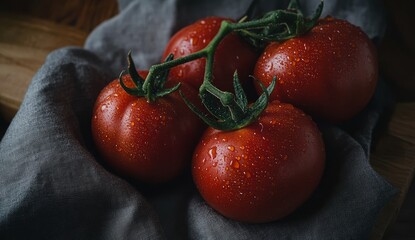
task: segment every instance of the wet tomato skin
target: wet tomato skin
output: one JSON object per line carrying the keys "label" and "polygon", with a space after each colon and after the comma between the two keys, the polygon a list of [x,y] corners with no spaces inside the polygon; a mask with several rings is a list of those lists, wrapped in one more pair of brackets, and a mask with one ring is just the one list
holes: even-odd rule
{"label": "wet tomato skin", "polygon": [[[256,50],[235,33],[231,33],[224,38],[218,46],[214,56],[213,79],[215,86],[222,90],[233,91],[233,75],[236,69],[241,81],[244,84],[249,81],[249,75],[251,75],[257,59],[259,55]],[[233,20],[226,18],[212,16],[200,20],[183,28],[173,35],[166,47],[162,59],[165,59],[170,53],[174,54],[174,58],[183,57],[201,50],[207,46],[215,36],[219,30],[222,21],[229,21],[233,22]],[[198,90],[203,81],[206,61],[205,58],[201,58],[175,67],[170,70],[170,77],[174,79],[180,79],[181,82],[187,82]]]}
{"label": "wet tomato skin", "polygon": [[[378,66],[375,48],[366,34],[357,27],[344,20],[329,17],[321,20],[308,34],[279,43],[270,43],[259,58],[254,71],[255,78],[261,81],[264,85],[268,86],[274,76],[277,76],[277,84],[270,98],[290,103],[302,109],[313,116],[335,122],[340,122],[348,120],[364,108],[372,96],[374,92],[378,77]],[[257,91],[261,91],[261,88],[257,87]]]}
{"label": "wet tomato skin", "polygon": [[221,131],[210,128],[207,129],[195,151],[192,164],[192,172],[195,183],[201,195],[210,206],[225,216],[240,221],[256,223],[267,222],[281,219],[299,207],[308,198],[318,185],[324,168],[325,156],[324,144],[320,133],[317,127],[310,117],[291,105],[275,101],[270,104],[257,121],[242,129],[233,131]]}
{"label": "wet tomato skin", "polygon": [[[160,183],[168,181],[178,176],[191,161],[192,151],[204,128],[202,123],[186,106],[177,91],[148,104],[146,98],[133,96],[126,93],[119,83],[118,78],[110,83],[102,90],[97,99],[93,110],[92,125],[92,134],[95,145],[101,158],[108,167],[116,173],[129,179],[150,183]],[[181,89],[188,98],[196,102],[197,94],[188,84],[182,84]],[[132,88],[133,84],[129,75],[123,77],[126,85]],[[144,77],[148,73],[141,70],[140,75]],[[173,81],[165,84],[173,86]]]}

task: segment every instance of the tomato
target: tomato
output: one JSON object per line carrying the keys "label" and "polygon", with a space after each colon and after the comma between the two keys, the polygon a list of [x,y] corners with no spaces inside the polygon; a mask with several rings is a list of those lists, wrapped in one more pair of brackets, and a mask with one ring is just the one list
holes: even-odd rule
{"label": "tomato", "polygon": [[[133,96],[126,93],[117,79],[110,83],[102,90],[97,99],[93,110],[92,127],[92,134],[97,149],[105,164],[118,174],[130,179],[151,183],[159,183],[168,181],[179,175],[190,163],[192,156],[192,151],[203,130],[202,122],[187,107],[177,91],[149,103],[146,98]],[[197,101],[197,91],[184,83],[181,86],[181,90],[187,97]],[[130,75],[123,75],[123,82],[129,87],[133,86]],[[147,72],[139,72],[142,77],[146,76]],[[173,84],[167,81],[166,85]]]}
{"label": "tomato", "polygon": [[273,101],[265,110],[256,121],[244,128],[232,131],[222,131],[208,128],[202,138],[193,155],[192,170],[194,181],[201,195],[209,205],[228,218],[246,222],[267,222],[279,219],[287,215],[304,203],[318,185],[324,169],[325,155],[324,145],[321,134],[313,120],[302,111],[289,104]]}
{"label": "tomato", "polygon": [[[320,19],[317,25],[309,32],[304,35],[279,43],[275,42],[268,45],[258,60],[254,72],[254,77],[266,86],[270,84],[273,77],[277,77],[277,83],[271,99],[290,103],[302,109],[313,116],[335,122],[341,122],[349,119],[363,109],[373,95],[378,77],[378,65],[375,47],[366,34],[357,27],[345,21],[329,17],[324,19]],[[260,87],[256,87],[258,91],[262,91]]]}
{"label": "tomato", "polygon": [[[236,69],[243,85],[247,83],[252,72],[259,54],[255,49],[241,38],[235,33],[231,33],[224,38],[218,46],[214,55],[213,82],[215,86],[222,90],[233,92],[233,75]],[[229,19],[218,17],[207,17],[183,28],[174,35],[170,40],[167,45],[163,55],[164,60],[170,53],[174,54],[174,58],[182,57],[198,51],[206,47],[215,36],[219,30],[222,21],[233,21]],[[206,58],[200,58],[175,67],[170,70],[170,78],[178,79],[182,82],[186,82],[198,89],[202,83],[204,77]]]}

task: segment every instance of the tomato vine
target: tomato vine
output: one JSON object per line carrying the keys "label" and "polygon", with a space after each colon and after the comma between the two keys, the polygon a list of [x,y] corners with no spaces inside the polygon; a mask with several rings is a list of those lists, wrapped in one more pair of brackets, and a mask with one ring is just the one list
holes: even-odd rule
{"label": "tomato vine", "polygon": [[[253,104],[248,106],[245,94],[239,82],[237,71],[234,75],[234,87],[235,93],[222,91],[212,84],[212,78],[214,55],[216,49],[225,36],[232,32],[237,32],[247,39],[252,44],[259,47],[264,43],[272,41],[281,41],[299,36],[310,30],[317,22],[321,14],[323,7],[323,1],[321,1],[311,19],[306,17],[299,8],[297,0],[292,0],[287,9],[281,10],[275,10],[267,13],[260,18],[250,20],[243,18],[238,22],[223,21],[217,34],[207,46],[199,51],[177,59],[173,59],[173,56],[168,57],[165,62],[151,66],[149,70],[149,74],[145,80],[138,80],[134,82],[138,90],[134,90],[123,87],[127,92],[137,95],[145,96],[149,102],[153,101],[158,97],[166,95],[178,89],[179,85],[169,89],[156,91],[157,93],[153,95],[153,89],[158,89],[164,82],[170,68],[201,58],[206,58],[206,65],[203,83],[199,89],[199,95],[203,104],[213,117],[207,115],[197,108],[182,94],[182,96],[188,106],[204,121],[209,125],[220,130],[233,130],[242,128],[248,125],[257,118],[266,107],[268,103],[268,99],[275,85],[276,79],[266,88],[262,86],[263,93],[260,96]],[[135,70],[129,66],[129,73],[133,75]],[[122,73],[119,78],[122,85],[122,77]],[[131,56],[128,61],[132,63]]]}

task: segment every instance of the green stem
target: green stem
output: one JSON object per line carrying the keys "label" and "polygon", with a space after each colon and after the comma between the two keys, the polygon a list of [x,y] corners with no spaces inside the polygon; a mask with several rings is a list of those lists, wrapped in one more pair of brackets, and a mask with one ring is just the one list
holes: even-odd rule
{"label": "green stem", "polygon": [[161,83],[165,83],[157,79],[166,80],[169,69],[188,62],[201,58],[206,58],[204,78],[199,90],[199,95],[204,105],[214,118],[211,118],[197,108],[181,94],[187,105],[204,121],[213,127],[222,130],[232,130],[241,128],[248,125],[258,117],[268,104],[269,96],[273,90],[276,82],[276,77],[274,77],[272,82],[267,88],[263,87],[263,93],[259,97],[252,105],[248,105],[246,95],[239,81],[236,70],[234,76],[234,86],[235,94],[222,91],[213,85],[213,74],[214,56],[217,48],[221,41],[229,34],[233,32],[237,32],[255,46],[262,47],[266,42],[273,41],[283,41],[303,34],[310,30],[317,22],[323,7],[323,2],[318,6],[314,15],[309,19],[305,18],[300,10],[295,8],[299,5],[297,0],[291,0],[289,9],[272,11],[266,14],[262,18],[248,21],[244,17],[238,22],[222,21],[218,32],[205,48],[189,55],[174,60],[172,55],[168,57],[165,62],[152,66],[140,92],[144,92],[148,101],[153,101],[158,97],[163,96],[177,90],[179,86],[159,92],[153,90],[160,88]]}
{"label": "green stem", "polygon": [[277,16],[271,15],[264,19],[253,20],[246,22],[236,22],[236,23],[225,21],[222,22],[219,31],[206,47],[198,51],[183,57],[179,58],[166,62],[154,65],[149,69],[149,73],[143,85],[143,89],[148,89],[152,87],[154,81],[153,76],[155,76],[161,72],[179,65],[201,58],[205,57],[206,61],[205,74],[204,81],[211,81],[212,77],[212,74],[214,55],[217,47],[222,40],[226,36],[233,31],[243,30],[250,29],[263,28],[267,26],[274,21],[278,19],[279,14],[275,15]]}
{"label": "green stem", "polygon": [[232,23],[227,21],[223,21],[218,32],[215,36],[205,48],[206,52],[207,52],[206,61],[204,80],[204,84],[206,82],[211,82],[213,77],[212,74],[213,74],[213,70],[214,56],[217,47],[224,37],[229,34],[232,30],[231,26],[234,24],[238,24],[236,23]]}
{"label": "green stem", "polygon": [[147,98],[149,102],[154,101],[154,96],[152,96],[152,92],[151,89],[153,88],[155,80],[155,76],[159,75],[162,71],[166,71],[176,66],[195,60],[206,56],[207,55],[206,48],[199,51],[181,58],[174,59],[166,62],[154,65],[150,67],[149,72],[145,81],[144,80],[143,89],[146,90],[147,94],[146,98]]}

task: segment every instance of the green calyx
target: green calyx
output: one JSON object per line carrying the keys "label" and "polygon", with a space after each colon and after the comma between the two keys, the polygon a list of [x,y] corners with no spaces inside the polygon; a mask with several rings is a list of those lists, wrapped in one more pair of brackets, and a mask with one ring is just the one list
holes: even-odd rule
{"label": "green calyx", "polygon": [[[146,97],[149,102],[176,91],[180,86],[179,84],[172,88],[164,89],[164,84],[166,80],[170,69],[176,66],[201,58],[206,58],[204,80],[199,89],[199,96],[203,104],[209,113],[205,113],[199,109],[192,103],[180,92],[182,97],[189,108],[211,127],[221,130],[234,130],[242,128],[255,121],[266,107],[269,101],[269,97],[275,86],[276,82],[276,76],[270,85],[266,88],[259,83],[262,88],[263,92],[254,103],[249,104],[245,93],[239,81],[236,70],[233,81],[234,85],[234,93],[222,91],[215,87],[212,82],[213,76],[213,68],[214,54],[219,44],[229,33],[234,32],[239,34],[254,46],[261,48],[268,42],[277,41],[282,41],[299,36],[307,32],[316,25],[323,8],[323,1],[321,1],[312,17],[307,19],[299,8],[298,0],[292,0],[287,9],[268,12],[260,18],[250,20],[248,14],[235,23],[223,21],[217,34],[206,47],[194,53],[174,60],[172,54],[167,58],[165,62],[151,66],[148,76],[145,80],[140,77],[136,70],[130,54],[128,56],[129,65],[128,70],[136,88],[129,88],[125,86],[122,79],[123,71],[119,77],[121,85],[129,94]],[[247,13],[251,12],[254,7],[254,1],[249,8]]]}
{"label": "green calyx", "polygon": [[276,77],[274,77],[272,83],[266,88],[259,82],[258,82],[262,88],[263,92],[259,98],[251,105],[248,104],[247,97],[240,83],[236,71],[234,77],[234,88],[235,94],[222,91],[213,86],[210,82],[206,82],[200,87],[199,94],[203,104],[212,116],[204,113],[196,107],[180,92],[181,96],[192,111],[196,114],[206,123],[213,128],[225,131],[239,129],[247,126],[259,117],[259,116],[267,106],[269,97],[275,86],[276,81]]}
{"label": "green calyx", "polygon": [[318,20],[321,15],[324,5],[323,1],[321,1],[314,13],[309,19],[305,17],[299,6],[298,0],[292,0],[287,8],[283,10],[277,10],[269,12],[262,16],[261,18],[252,20],[245,22],[248,18],[243,18],[239,21],[248,25],[257,22],[257,27],[236,29],[236,31],[249,42],[256,47],[261,48],[268,42],[277,41],[284,41],[304,34],[316,25]]}
{"label": "green calyx", "polygon": [[[153,78],[145,80],[139,75],[137,71],[133,60],[131,56],[131,52],[129,52],[127,60],[128,62],[128,73],[131,77],[135,87],[131,88],[126,86],[123,80],[123,76],[126,71],[122,71],[119,77],[119,81],[121,86],[128,94],[140,97],[146,97],[148,102],[153,102],[158,98],[169,94],[179,89],[180,83],[171,88],[164,88],[165,83],[169,72],[169,69],[162,71],[158,74],[153,75]],[[165,62],[171,61],[173,59],[173,55],[171,54],[166,58]]]}

